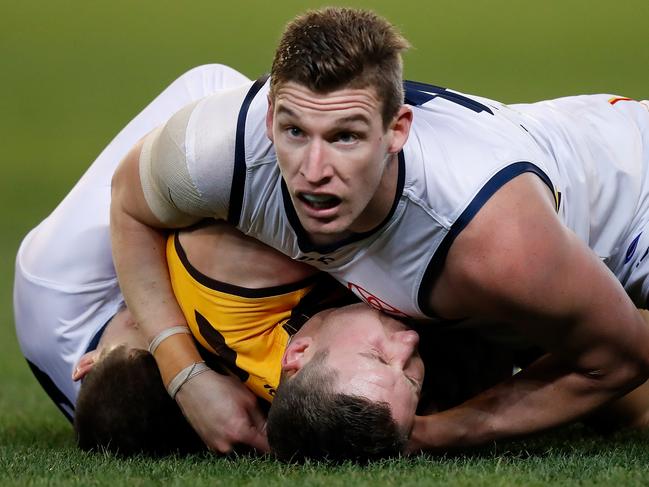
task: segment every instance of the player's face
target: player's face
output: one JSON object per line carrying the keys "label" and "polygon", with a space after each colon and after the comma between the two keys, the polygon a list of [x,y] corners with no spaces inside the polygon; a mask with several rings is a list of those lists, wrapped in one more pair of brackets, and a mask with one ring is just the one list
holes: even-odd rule
{"label": "player's face", "polygon": [[342,308],[328,315],[322,325],[322,332],[317,338],[319,347],[325,345],[328,349],[327,365],[338,372],[337,383],[337,390],[348,394],[362,396],[374,401],[385,402],[389,404],[394,419],[403,431],[410,433],[419,400],[424,373],[424,366],[417,348],[419,340],[417,333],[396,320],[365,305],[361,304]]}
{"label": "player's face", "polygon": [[340,239],[350,232],[361,232],[370,230],[382,221],[389,211],[395,194],[397,175],[396,154],[405,142],[403,127],[396,122],[384,129],[381,114],[382,103],[372,88],[345,88],[324,94],[316,93],[297,83],[287,82],[279,87],[269,107],[267,123],[269,137],[273,140],[280,168],[299,219],[315,243],[324,244]]}

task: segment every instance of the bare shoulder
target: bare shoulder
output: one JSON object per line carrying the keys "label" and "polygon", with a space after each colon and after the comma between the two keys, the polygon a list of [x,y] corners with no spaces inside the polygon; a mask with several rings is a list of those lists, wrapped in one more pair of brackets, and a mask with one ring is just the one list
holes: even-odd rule
{"label": "bare shoulder", "polygon": [[569,230],[563,226],[556,214],[554,198],[549,188],[535,174],[527,173],[513,179],[496,192],[485,204],[452,244],[443,268],[432,291],[431,300],[433,308],[442,316],[456,319],[468,316],[489,314],[497,307],[510,299],[527,301],[535,297],[525,295],[550,282],[556,277],[557,260],[565,259],[563,253],[571,236]]}

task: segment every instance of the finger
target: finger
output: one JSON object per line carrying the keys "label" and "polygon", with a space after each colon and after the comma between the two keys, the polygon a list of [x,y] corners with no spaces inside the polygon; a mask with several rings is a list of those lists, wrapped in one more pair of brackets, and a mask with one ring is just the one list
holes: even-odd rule
{"label": "finger", "polygon": [[216,454],[226,455],[230,454],[233,450],[233,444],[223,441],[218,441],[211,443],[205,440],[205,443],[209,450]]}
{"label": "finger", "polygon": [[255,427],[258,431],[265,432],[266,425],[267,419],[266,415],[262,412],[257,403],[255,401],[254,407],[249,408],[248,412],[251,424]]}
{"label": "finger", "polygon": [[264,453],[270,453],[270,448],[266,434],[258,430],[255,430],[255,434],[253,434],[252,438],[249,440],[248,445],[254,448],[257,452]]}
{"label": "finger", "polygon": [[89,363],[91,364],[78,364],[76,368],[74,370],[72,376],[72,380],[76,382],[77,381],[83,378],[92,370],[94,363]]}

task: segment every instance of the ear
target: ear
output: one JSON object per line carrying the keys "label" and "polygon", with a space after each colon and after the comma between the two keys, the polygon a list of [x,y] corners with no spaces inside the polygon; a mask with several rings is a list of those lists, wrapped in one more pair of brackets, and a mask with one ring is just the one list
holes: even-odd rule
{"label": "ear", "polygon": [[388,129],[390,133],[391,139],[388,151],[393,154],[399,152],[405,144],[408,138],[413,118],[413,113],[411,108],[406,105],[402,105],[399,110]]}
{"label": "ear", "polygon": [[82,379],[91,371],[98,359],[100,354],[99,350],[94,350],[83,355],[79,360],[73,372],[72,377],[73,381],[77,381]]}
{"label": "ear", "polygon": [[281,362],[282,371],[290,373],[291,375],[299,371],[307,362],[305,359],[305,355],[313,343],[313,339],[307,335],[303,337],[299,337],[292,339],[286,349]]}
{"label": "ear", "polygon": [[274,143],[273,137],[273,133],[272,129],[274,116],[274,107],[272,98],[271,98],[270,93],[267,97],[268,103],[268,107],[266,115],[266,134],[269,139]]}

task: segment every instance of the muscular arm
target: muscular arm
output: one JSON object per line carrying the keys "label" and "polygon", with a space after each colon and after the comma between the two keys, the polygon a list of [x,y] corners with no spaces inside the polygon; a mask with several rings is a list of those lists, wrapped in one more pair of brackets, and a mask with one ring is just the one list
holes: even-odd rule
{"label": "muscular arm", "polygon": [[645,380],[649,374],[649,333],[640,315],[617,280],[590,250],[558,221],[547,188],[534,175],[523,175],[508,183],[492,197],[451,247],[444,270],[433,291],[432,303],[437,312],[450,318],[474,317],[507,323],[512,333],[522,335],[549,353],[522,372],[454,409],[417,420],[412,439],[413,448],[443,448],[478,444],[501,438],[535,432],[574,420],[627,392]]}
{"label": "muscular arm", "polygon": [[[122,291],[129,307],[148,341],[165,329],[179,325],[187,325],[174,296],[169,280],[165,255],[165,235],[160,220],[154,215],[146,201],[140,180],[139,165],[142,143],[138,143],[127,155],[113,177],[111,211],[111,234],[114,260]],[[269,449],[262,429],[264,421],[252,393],[237,381],[207,371],[183,385],[176,398],[181,408],[189,421],[209,447],[220,452],[229,452],[236,443],[245,443],[263,451]],[[179,372],[178,363],[184,366],[201,360],[195,345],[187,335],[174,335],[173,340],[168,339],[162,342],[155,355],[165,385]],[[192,222],[192,216],[181,218],[184,224]]]}
{"label": "muscular arm", "polygon": [[173,294],[169,280],[165,255],[166,236],[162,224],[151,211],[145,199],[139,177],[139,157],[143,142],[139,142],[127,155],[115,173],[112,182],[111,221],[111,235],[114,260],[122,291],[127,301],[128,306],[149,342],[161,331],[174,325],[185,324],[185,320]]}

